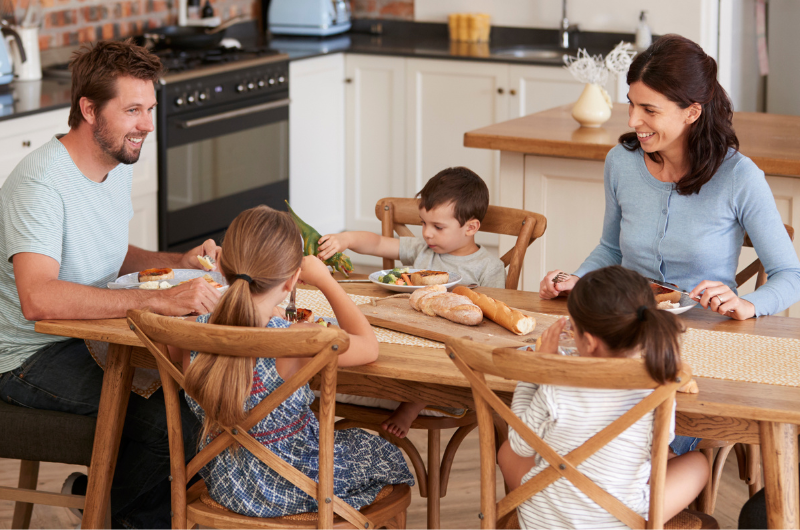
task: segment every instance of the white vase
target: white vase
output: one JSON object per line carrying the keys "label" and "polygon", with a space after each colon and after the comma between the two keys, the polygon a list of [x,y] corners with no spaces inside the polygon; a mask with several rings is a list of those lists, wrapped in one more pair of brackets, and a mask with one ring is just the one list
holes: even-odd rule
{"label": "white vase", "polygon": [[581,95],[573,107],[572,112],[573,118],[584,127],[597,128],[608,120],[611,115],[612,103],[608,94],[604,88],[596,84],[591,83],[587,83]]}

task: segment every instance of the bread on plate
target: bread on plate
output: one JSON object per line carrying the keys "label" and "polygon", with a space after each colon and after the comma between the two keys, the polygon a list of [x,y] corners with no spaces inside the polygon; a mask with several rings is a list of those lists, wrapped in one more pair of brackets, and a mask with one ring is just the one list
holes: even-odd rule
{"label": "bread on plate", "polygon": [[138,282],[159,281],[166,280],[174,278],[174,271],[170,268],[152,268],[138,272]]}
{"label": "bread on plate", "polygon": [[409,274],[412,285],[417,286],[439,285],[448,283],[449,279],[449,273],[441,271],[423,270],[415,272]]}

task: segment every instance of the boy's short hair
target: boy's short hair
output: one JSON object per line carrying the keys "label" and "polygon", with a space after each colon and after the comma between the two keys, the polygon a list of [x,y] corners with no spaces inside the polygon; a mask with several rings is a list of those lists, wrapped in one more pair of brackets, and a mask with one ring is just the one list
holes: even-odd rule
{"label": "boy's short hair", "polygon": [[69,128],[77,128],[84,119],[80,107],[80,99],[85,96],[96,105],[98,110],[102,110],[108,102],[117,95],[117,78],[127,76],[140,80],[156,82],[162,73],[163,69],[160,59],[143,47],[135,45],[131,39],[124,41],[101,41],[93,45],[85,45],[73,53],[70,65],[72,76],[71,107],[68,122]]}
{"label": "boy's short hair", "polygon": [[471,218],[482,222],[487,212],[489,204],[489,191],[485,183],[476,173],[465,167],[452,167],[441,171],[429,180],[420,192],[415,195],[419,198],[419,207],[429,211],[436,207],[454,203],[454,215],[462,227]]}

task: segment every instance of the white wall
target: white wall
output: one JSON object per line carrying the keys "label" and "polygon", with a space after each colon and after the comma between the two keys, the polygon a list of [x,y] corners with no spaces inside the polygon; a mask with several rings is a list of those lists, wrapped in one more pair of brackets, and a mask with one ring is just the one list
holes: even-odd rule
{"label": "white wall", "polygon": [[[646,10],[651,28],[655,34],[678,33],[697,42],[713,57],[717,57],[717,31],[719,0],[673,0],[657,2],[650,0],[568,0],[568,17],[571,23],[577,23],[582,30],[633,33],[637,26],[640,11]],[[446,22],[448,12],[483,12],[492,15],[492,25],[519,27],[558,28],[561,20],[561,1],[557,0],[415,0],[415,20],[423,22]]]}
{"label": "white wall", "polygon": [[725,0],[720,3],[718,75],[719,81],[729,94],[735,111],[751,112],[762,111],[760,101],[762,97],[757,50],[755,12],[755,0]]}
{"label": "white wall", "polygon": [[800,33],[798,29],[800,22],[800,3],[796,0],[770,0],[768,7],[769,11],[768,25],[770,74],[767,79],[767,112],[777,114],[800,115],[800,99],[798,87],[800,83]]}

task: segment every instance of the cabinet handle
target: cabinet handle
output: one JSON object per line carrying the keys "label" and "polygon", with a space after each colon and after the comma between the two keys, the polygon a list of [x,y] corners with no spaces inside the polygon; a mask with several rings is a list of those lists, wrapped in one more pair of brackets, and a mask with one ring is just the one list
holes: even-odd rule
{"label": "cabinet handle", "polygon": [[498,88],[497,91],[499,95],[500,93],[500,95],[504,94],[504,89],[502,88]]}
{"label": "cabinet handle", "polygon": [[352,83],[353,81],[353,79],[351,78],[346,78],[345,81],[345,83]]}
{"label": "cabinet handle", "polygon": [[25,147],[31,147],[31,141],[27,140],[23,140],[22,142],[22,146]]}
{"label": "cabinet handle", "polygon": [[509,95],[515,96],[516,94],[516,90],[514,89],[510,89],[509,93],[511,94]]}

